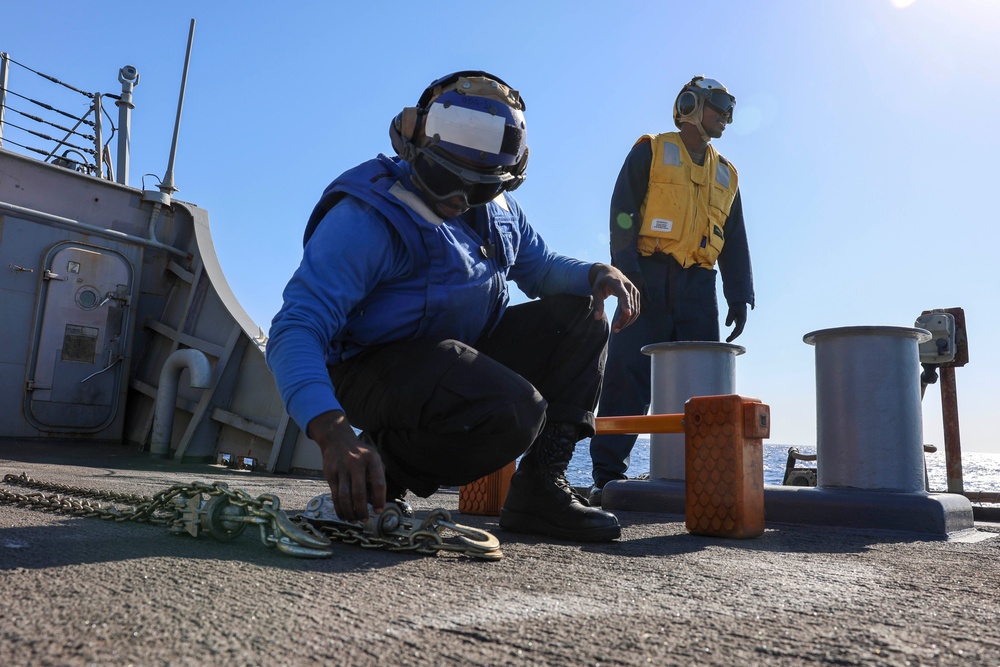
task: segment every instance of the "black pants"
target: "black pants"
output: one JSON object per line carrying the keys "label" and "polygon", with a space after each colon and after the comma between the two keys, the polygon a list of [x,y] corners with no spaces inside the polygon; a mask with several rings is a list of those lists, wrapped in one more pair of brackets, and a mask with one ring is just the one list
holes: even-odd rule
{"label": "black pants", "polygon": [[469,483],[512,462],[531,445],[547,421],[578,424],[580,438],[594,435],[594,413],[603,379],[608,331],[607,318],[595,321],[590,297],[556,296],[509,307],[495,330],[471,346],[455,340],[417,340],[396,342],[373,348],[329,370],[350,424],[371,434],[379,447],[389,482],[409,489],[421,497],[432,494],[438,487]]}

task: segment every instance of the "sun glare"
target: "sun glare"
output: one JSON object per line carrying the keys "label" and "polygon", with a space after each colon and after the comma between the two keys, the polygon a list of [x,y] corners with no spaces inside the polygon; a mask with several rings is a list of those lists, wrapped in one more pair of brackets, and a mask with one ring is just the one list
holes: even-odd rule
{"label": "sun glare", "polygon": [[891,4],[897,9],[903,9],[910,6],[915,3],[916,0],[890,0]]}

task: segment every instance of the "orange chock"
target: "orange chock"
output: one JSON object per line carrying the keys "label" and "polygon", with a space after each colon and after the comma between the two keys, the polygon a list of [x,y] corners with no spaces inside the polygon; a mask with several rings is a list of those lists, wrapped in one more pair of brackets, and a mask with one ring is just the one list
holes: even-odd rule
{"label": "orange chock", "polygon": [[459,486],[459,511],[464,514],[491,516],[499,516],[501,508],[504,502],[511,480],[516,468],[516,462],[512,461],[504,467],[469,484]]}
{"label": "orange chock", "polygon": [[685,427],[686,527],[689,533],[722,537],[745,538],[761,535],[764,531],[763,439],[770,436],[769,407],[758,400],[737,395],[720,395],[690,398],[685,405],[684,421]]}

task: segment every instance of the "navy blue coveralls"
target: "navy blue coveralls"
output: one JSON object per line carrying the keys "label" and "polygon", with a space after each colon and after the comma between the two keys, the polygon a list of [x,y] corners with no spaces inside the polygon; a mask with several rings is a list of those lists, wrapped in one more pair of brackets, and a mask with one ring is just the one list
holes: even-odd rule
{"label": "navy blue coveralls", "polygon": [[[642,292],[641,313],[632,325],[610,336],[604,380],[597,416],[645,415],[651,403],[651,358],[640,351],[647,344],[680,341],[720,341],[719,310],[716,294],[716,270],[693,266],[685,269],[666,252],[640,257],[637,248],[641,206],[648,190],[652,152],[651,142],[642,142],[633,147],[622,166],[611,199],[610,239],[612,264],[624,272]],[[754,305],[752,269],[740,195],[738,190],[725,226],[725,244],[718,259],[726,302]],[[612,480],[624,479],[636,435],[598,435],[590,441],[594,486],[599,489]],[[623,211],[634,223],[622,226],[618,218]]]}

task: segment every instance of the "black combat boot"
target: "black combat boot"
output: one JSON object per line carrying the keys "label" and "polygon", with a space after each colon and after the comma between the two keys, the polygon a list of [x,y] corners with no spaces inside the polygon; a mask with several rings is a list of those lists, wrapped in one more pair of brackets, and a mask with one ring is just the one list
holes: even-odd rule
{"label": "black combat boot", "polygon": [[502,529],[514,532],[542,534],[570,541],[609,541],[620,537],[621,530],[617,519],[613,514],[588,506],[583,498],[574,493],[565,476],[566,471],[576,445],[578,430],[574,424],[549,423],[522,458],[513,478],[500,515],[499,524]]}

